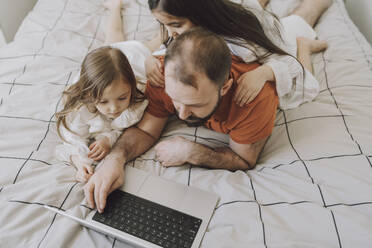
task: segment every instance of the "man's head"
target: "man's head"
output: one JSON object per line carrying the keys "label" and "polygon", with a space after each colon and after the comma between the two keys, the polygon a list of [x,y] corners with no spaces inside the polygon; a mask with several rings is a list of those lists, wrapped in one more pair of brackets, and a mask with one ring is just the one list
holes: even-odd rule
{"label": "man's head", "polygon": [[223,39],[213,33],[200,28],[194,28],[180,35],[167,49],[165,60],[165,87],[166,93],[170,96],[177,111],[179,118],[185,121],[190,125],[201,125],[213,114],[217,107],[221,96],[225,95],[228,91],[232,84],[232,79],[229,78],[231,63],[231,56],[230,51]]}

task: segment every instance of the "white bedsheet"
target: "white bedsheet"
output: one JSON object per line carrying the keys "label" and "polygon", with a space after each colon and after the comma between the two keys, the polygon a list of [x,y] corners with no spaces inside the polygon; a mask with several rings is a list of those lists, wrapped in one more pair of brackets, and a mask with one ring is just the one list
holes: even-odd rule
{"label": "white bedsheet", "polygon": [[[372,239],[372,49],[348,17],[342,0],[335,0],[333,4],[320,20],[316,28],[319,38],[329,41],[329,50],[314,57],[314,68],[321,87],[321,92],[314,102],[308,103],[289,111],[279,111],[273,133],[263,151],[256,169],[248,171],[211,170],[187,166],[163,169],[154,158],[153,149],[128,165],[155,173],[187,185],[192,185],[218,194],[220,199],[201,246],[210,248],[225,247],[371,247]],[[39,0],[33,11],[28,15],[17,34],[14,42],[0,50],[0,247],[131,247],[126,244],[112,238],[82,227],[75,223],[45,210],[41,205],[46,204],[83,216],[90,210],[84,206],[83,185],[74,181],[74,167],[57,162],[53,155],[54,147],[60,142],[56,135],[54,114],[61,106],[61,93],[77,74],[84,55],[90,50],[101,45],[104,38],[103,34],[107,13],[100,5],[101,0]],[[124,12],[128,39],[147,39],[154,35],[157,25],[147,8],[146,0],[128,0]],[[227,137],[203,128],[189,128],[175,120],[168,125],[163,137],[182,135],[194,141],[213,146],[226,145]],[[272,0],[268,8],[281,16],[287,15],[297,0]]]}

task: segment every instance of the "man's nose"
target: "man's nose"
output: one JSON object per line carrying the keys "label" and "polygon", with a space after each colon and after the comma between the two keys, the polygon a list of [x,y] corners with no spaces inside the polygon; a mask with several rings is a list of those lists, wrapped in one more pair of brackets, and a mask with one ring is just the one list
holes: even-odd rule
{"label": "man's nose", "polygon": [[191,113],[188,108],[189,107],[187,107],[183,105],[182,104],[179,108],[179,118],[183,120],[186,120],[191,114]]}

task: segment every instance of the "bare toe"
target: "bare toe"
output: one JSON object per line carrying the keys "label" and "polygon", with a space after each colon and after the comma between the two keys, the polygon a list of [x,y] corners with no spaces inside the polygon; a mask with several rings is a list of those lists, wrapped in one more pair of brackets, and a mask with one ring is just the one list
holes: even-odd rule
{"label": "bare toe", "polygon": [[313,40],[309,38],[303,37],[297,37],[297,45],[303,49],[304,49],[308,50],[311,54],[313,53],[317,53],[323,51],[328,48],[328,44],[326,41],[320,40]]}

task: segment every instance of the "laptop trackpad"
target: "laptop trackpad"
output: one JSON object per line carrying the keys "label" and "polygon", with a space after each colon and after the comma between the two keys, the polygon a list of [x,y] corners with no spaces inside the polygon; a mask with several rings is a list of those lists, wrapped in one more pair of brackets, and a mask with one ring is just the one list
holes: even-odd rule
{"label": "laptop trackpad", "polygon": [[149,200],[153,201],[171,208],[179,209],[183,199],[186,194],[188,189],[186,185],[179,184],[163,178],[155,176],[149,176],[144,183],[140,189],[138,195],[139,196]]}

